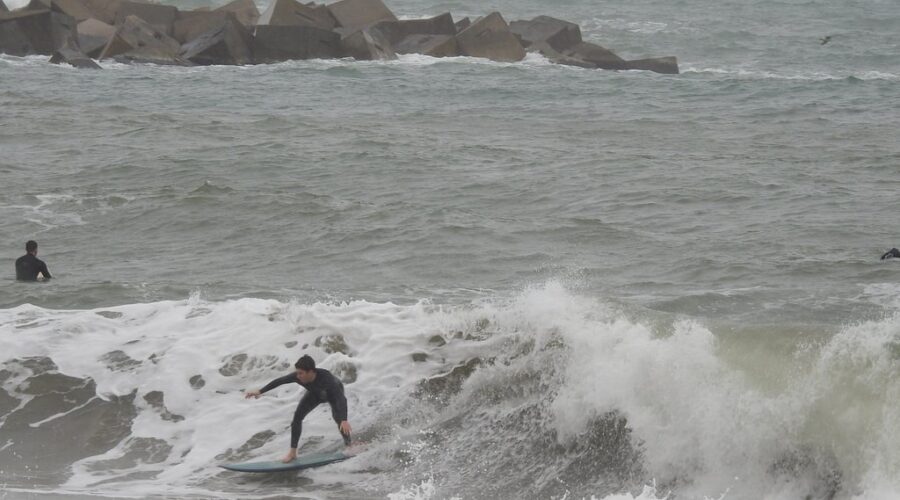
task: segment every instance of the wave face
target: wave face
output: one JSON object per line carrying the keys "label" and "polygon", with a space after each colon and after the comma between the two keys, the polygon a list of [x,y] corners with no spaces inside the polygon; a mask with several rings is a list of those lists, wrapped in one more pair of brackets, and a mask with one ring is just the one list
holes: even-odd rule
{"label": "wave face", "polygon": [[[24,305],[0,313],[2,480],[10,491],[145,497],[158,495],[239,498],[294,494],[299,487],[312,498],[360,494],[401,498],[616,498],[623,494],[660,498],[875,498],[900,492],[900,384],[900,319],[890,318],[829,331],[743,331],[626,307],[573,293],[559,282],[550,282],[507,300],[482,301],[468,306],[443,306],[426,302],[406,306],[366,302],[308,304],[257,299],[210,302],[197,298],[76,311],[54,311]],[[289,420],[301,390],[281,387],[257,401],[243,399],[241,392],[285,373],[303,352],[345,380],[352,423],[365,450],[351,461],[298,475],[258,478],[221,471],[216,463],[276,457],[286,451]],[[327,409],[317,409],[305,421],[301,452],[328,449],[339,441]]]}

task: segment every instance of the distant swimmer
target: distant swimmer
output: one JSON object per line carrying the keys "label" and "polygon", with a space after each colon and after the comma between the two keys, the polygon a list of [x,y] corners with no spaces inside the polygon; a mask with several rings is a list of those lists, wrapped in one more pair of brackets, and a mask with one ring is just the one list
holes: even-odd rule
{"label": "distant swimmer", "polygon": [[15,261],[16,275],[16,279],[23,281],[37,281],[41,276],[45,279],[53,278],[48,270],[46,263],[36,257],[38,249],[37,241],[29,240],[26,244],[26,254]]}
{"label": "distant swimmer", "polygon": [[820,44],[823,45],[827,44],[830,40],[831,42],[832,37],[831,34],[820,39]]}
{"label": "distant swimmer", "polygon": [[881,260],[884,260],[894,258],[900,258],[900,252],[897,248],[893,248],[881,256]]}
{"label": "distant swimmer", "polygon": [[258,398],[264,393],[274,388],[285,384],[296,383],[304,387],[306,391],[296,408],[291,426],[290,452],[281,460],[285,463],[293,461],[297,456],[297,448],[302,429],[302,421],[308,413],[321,403],[326,402],[330,405],[333,419],[338,425],[339,431],[343,437],[345,444],[350,445],[351,427],[347,419],[347,403],[342,382],[326,369],[316,368],[314,360],[309,355],[304,355],[295,364],[296,371],[272,381],[259,390],[252,390],[245,393],[245,398]]}

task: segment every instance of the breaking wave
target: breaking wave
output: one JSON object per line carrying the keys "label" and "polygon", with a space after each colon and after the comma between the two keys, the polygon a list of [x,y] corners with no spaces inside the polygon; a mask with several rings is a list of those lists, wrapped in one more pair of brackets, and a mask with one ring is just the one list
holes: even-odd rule
{"label": "breaking wave", "polygon": [[[126,496],[263,497],[302,490],[312,497],[360,491],[397,498],[829,498],[875,498],[900,492],[900,362],[900,321],[895,318],[849,326],[834,332],[795,330],[770,334],[704,324],[575,294],[552,281],[507,300],[496,298],[460,308],[423,301],[413,305],[364,302],[306,304],[256,299],[210,302],[199,298],[81,311],[47,310],[28,305],[0,311],[0,405],[2,481],[8,490]],[[297,389],[282,388],[256,402],[242,399],[241,390],[257,387],[286,371],[301,353],[308,353],[345,381],[354,429],[367,446],[354,460],[301,474],[262,479],[221,471],[220,462],[275,457],[283,453]],[[325,408],[308,416],[300,451],[334,448],[338,440]]]}

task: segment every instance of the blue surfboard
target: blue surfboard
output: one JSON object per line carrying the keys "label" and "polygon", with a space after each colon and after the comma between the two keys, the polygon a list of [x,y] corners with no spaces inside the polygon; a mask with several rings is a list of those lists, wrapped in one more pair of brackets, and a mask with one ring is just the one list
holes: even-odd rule
{"label": "blue surfboard", "polygon": [[340,451],[334,452],[325,452],[308,454],[300,456],[291,462],[285,463],[278,461],[255,462],[219,465],[221,467],[231,471],[260,473],[290,471],[318,467],[342,461],[351,458],[351,456]]}

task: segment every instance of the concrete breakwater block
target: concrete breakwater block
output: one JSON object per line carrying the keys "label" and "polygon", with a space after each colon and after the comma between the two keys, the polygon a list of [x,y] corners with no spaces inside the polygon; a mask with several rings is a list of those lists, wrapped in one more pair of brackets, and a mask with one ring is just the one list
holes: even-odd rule
{"label": "concrete breakwater block", "polygon": [[390,44],[394,45],[398,43],[408,36],[413,35],[444,35],[455,36],[457,32],[451,13],[445,13],[434,17],[426,19],[387,21],[380,21],[370,26],[371,29],[376,29],[382,33]]}
{"label": "concrete breakwater block", "polygon": [[507,23],[499,12],[494,12],[473,22],[471,26],[457,34],[457,41],[461,55],[486,58],[496,61],[507,62],[516,62],[525,58],[525,50],[518,38],[511,32]]}
{"label": "concrete breakwater block", "polygon": [[205,33],[222,27],[228,20],[232,19],[236,20],[235,13],[224,11],[196,11],[179,12],[178,17],[173,26],[172,38],[183,44],[187,43]]}
{"label": "concrete breakwater block", "polygon": [[233,13],[225,13],[229,16],[221,25],[200,35],[182,46],[180,57],[198,65],[241,65],[252,64],[253,60],[252,48],[252,37],[243,25],[237,21]]}
{"label": "concrete breakwater block", "polygon": [[340,1],[330,4],[327,7],[337,22],[338,27],[343,28],[345,34],[351,34],[354,32],[380,21],[397,21],[396,17],[386,6],[381,0],[340,0]]}
{"label": "concrete breakwater block", "polygon": [[253,0],[235,0],[214,10],[216,11],[231,12],[235,14],[237,20],[243,25],[247,27],[252,27],[256,26],[260,13]]}
{"label": "concrete breakwater block", "polygon": [[140,62],[167,65],[191,65],[180,57],[181,45],[178,41],[170,37],[135,15],[129,15],[120,26],[100,55],[100,59],[114,58],[121,62]]}
{"label": "concrete breakwater block", "polygon": [[639,70],[645,70],[663,74],[680,74],[676,56],[666,56],[666,57],[652,58],[636,60],[631,60],[627,61],[628,69]]}
{"label": "concrete breakwater block", "polygon": [[619,70],[629,69],[625,60],[609,50],[599,45],[588,42],[581,42],[561,52],[566,56],[570,58],[591,63],[595,67],[600,69]]}
{"label": "concrete breakwater block", "polygon": [[440,35],[414,34],[406,37],[394,47],[396,53],[401,54],[421,54],[433,57],[454,57],[460,55],[457,43],[455,37],[450,35]]}
{"label": "concrete breakwater block", "polygon": [[18,56],[33,55],[51,55],[66,44],[72,47],[78,47],[75,29],[76,25],[73,18],[65,14],[48,10],[22,10],[4,13],[0,17],[0,52]]}
{"label": "concrete breakwater block", "polygon": [[391,44],[385,35],[380,31],[374,28],[366,28],[341,38],[341,47],[344,54],[358,60],[393,60],[398,58]]}
{"label": "concrete breakwater block", "polygon": [[93,13],[92,17],[110,25],[115,25],[119,8],[121,4],[121,0],[82,0],[83,4]]}
{"label": "concrete breakwater block", "polygon": [[78,42],[82,52],[87,56],[96,59],[98,59],[103,50],[116,32],[116,28],[99,20],[91,18],[83,21],[78,24],[76,29],[77,31]]}
{"label": "concrete breakwater block", "polygon": [[69,15],[79,23],[83,21],[94,17],[92,10],[88,8],[82,0],[52,0],[50,6],[51,10]]}
{"label": "concrete breakwater block", "polygon": [[68,64],[76,68],[85,69],[102,69],[99,65],[86,55],[80,50],[67,46],[65,46],[60,48],[54,53],[49,62],[55,64]]}
{"label": "concrete breakwater block", "polygon": [[562,54],[545,42],[535,42],[529,46],[528,51],[540,53],[551,62],[557,64],[570,66],[574,66],[591,69],[597,69],[596,64],[576,57],[569,56]]}
{"label": "concrete breakwater block", "polygon": [[184,65],[233,64],[263,64],[298,59],[351,57],[360,60],[391,60],[402,54],[418,53],[434,57],[470,56],[505,62],[522,61],[527,51],[540,53],[553,63],[597,69],[622,70],[643,70],[669,74],[679,73],[677,59],[673,56],[627,60],[603,46],[583,40],[580,27],[574,23],[545,15],[508,23],[498,11],[471,21],[468,17],[455,22],[450,12],[423,19],[398,19],[382,0],[340,0],[327,4],[294,0],[272,0],[261,14],[253,0],[234,0],[215,9],[204,7],[184,11],[148,0],[32,0],[23,8],[10,12],[0,0],[0,52],[15,55],[53,55],[56,60],[89,67],[84,58],[115,58],[121,61]]}
{"label": "concrete breakwater block", "polygon": [[130,1],[125,0],[121,2],[117,11],[115,25],[122,25],[128,16],[136,16],[166,35],[169,36],[173,35],[174,24],[178,14],[178,9],[173,6],[147,3]]}
{"label": "concrete breakwater block", "polygon": [[327,9],[320,9],[308,6],[300,3],[295,0],[273,0],[268,9],[261,14],[257,22],[258,25],[288,25],[311,26],[331,30],[336,26],[336,22]]}
{"label": "concrete breakwater block", "polygon": [[276,26],[262,25],[257,27],[252,42],[253,59],[255,63],[274,63],[289,60],[318,59],[326,59],[342,57],[342,52],[340,35],[332,31],[310,26]]}
{"label": "concrete breakwater block", "polygon": [[583,41],[580,28],[577,24],[547,16],[539,16],[529,21],[514,21],[509,24],[511,30],[517,37],[526,49],[536,43],[543,42],[555,51],[559,52],[569,49]]}

